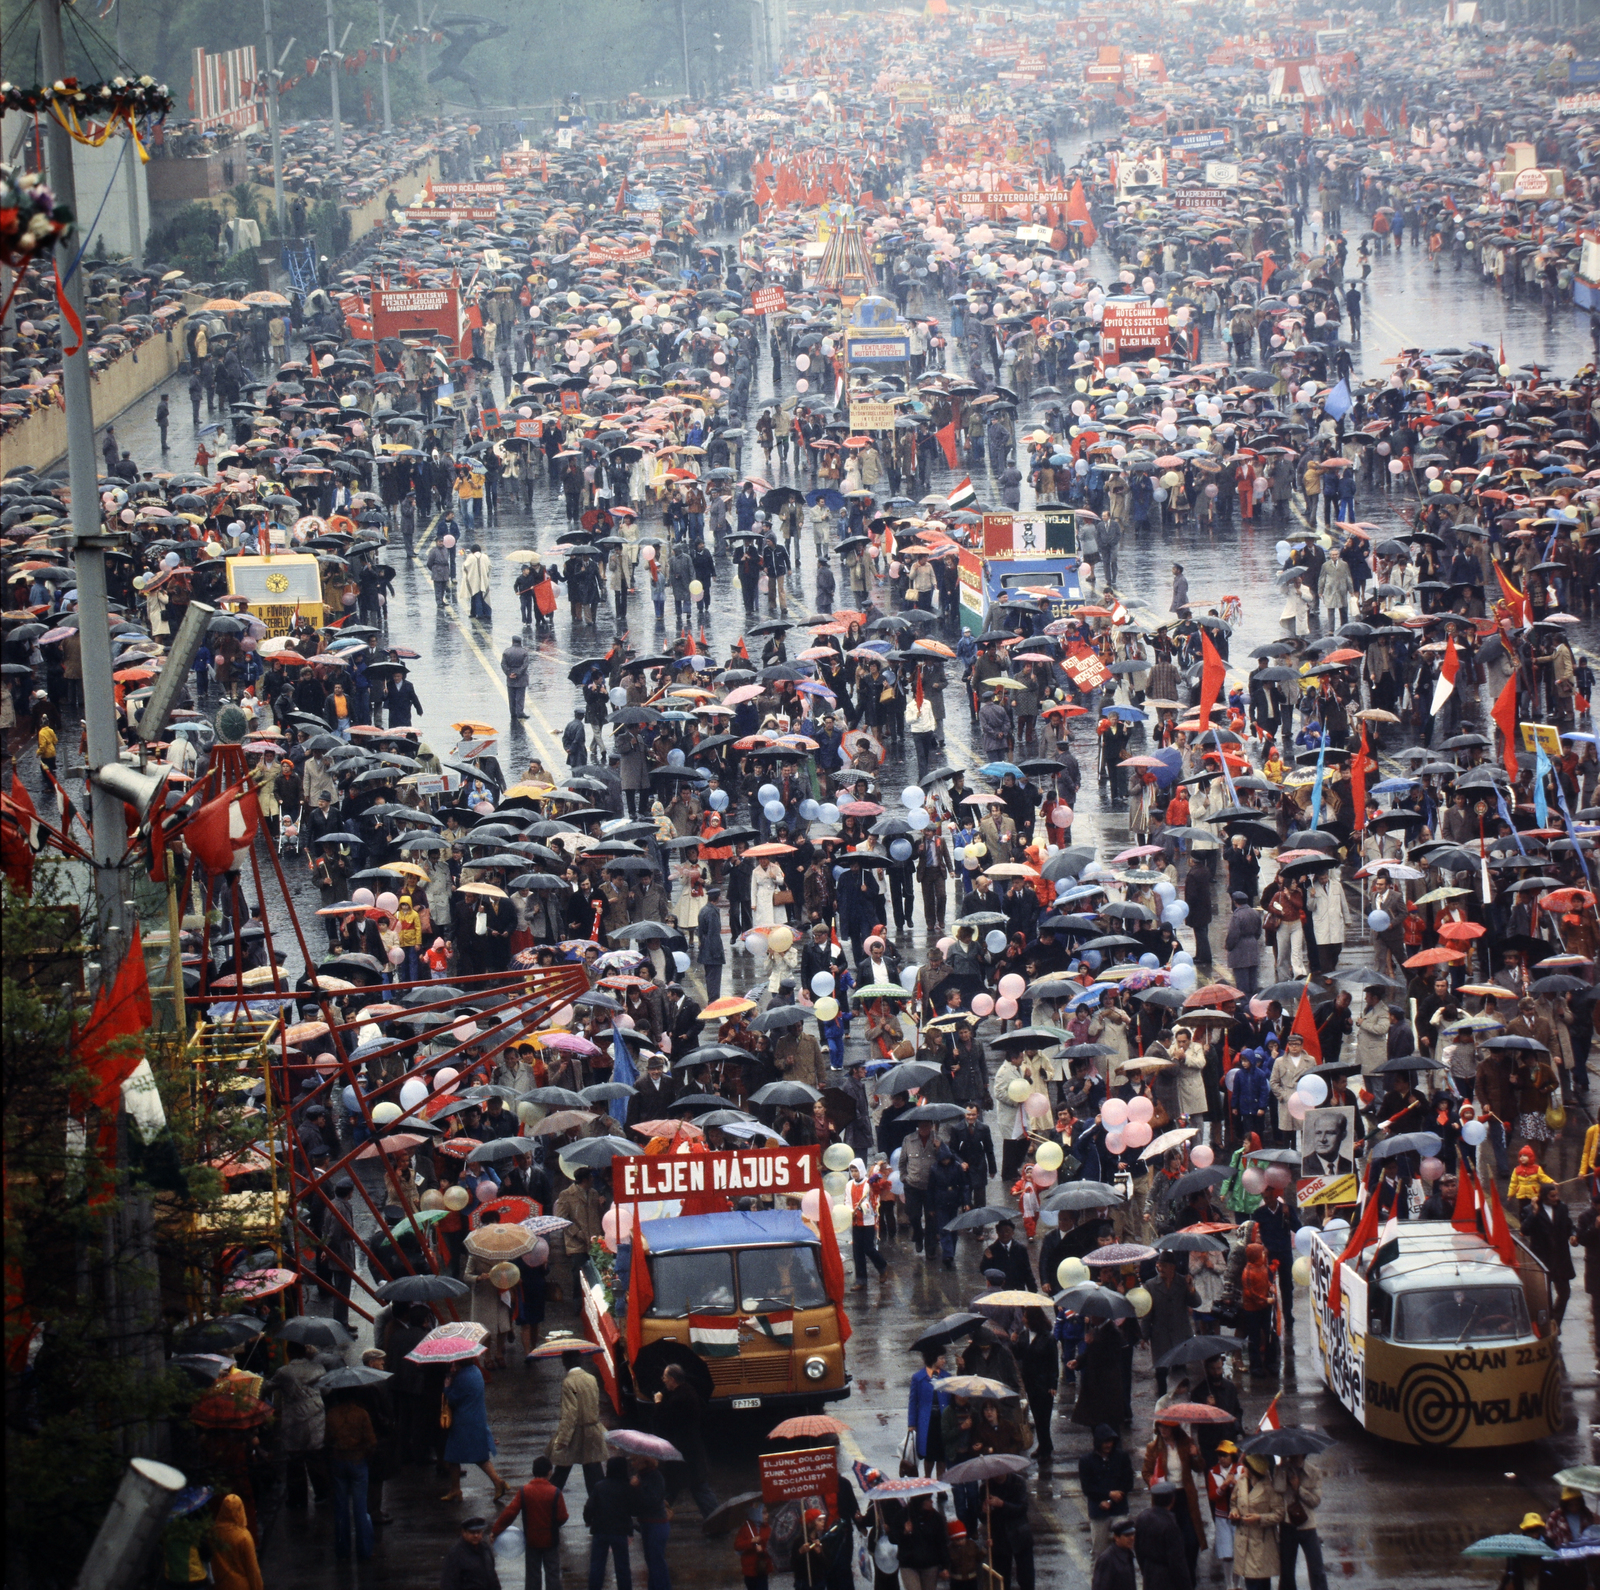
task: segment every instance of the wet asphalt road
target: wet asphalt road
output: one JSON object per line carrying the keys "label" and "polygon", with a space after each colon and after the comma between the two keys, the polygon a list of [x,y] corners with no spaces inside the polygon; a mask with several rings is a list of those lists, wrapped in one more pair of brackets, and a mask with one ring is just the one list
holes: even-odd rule
{"label": "wet asphalt road", "polygon": [[[1362,1587],[1495,1583],[1498,1567],[1466,1563],[1455,1555],[1470,1540],[1553,1505],[1552,1471],[1590,1457],[1589,1427],[1596,1415],[1596,1375],[1587,1298],[1578,1289],[1564,1331],[1569,1388],[1566,1436],[1536,1445],[1483,1455],[1423,1456],[1368,1439],[1321,1388],[1309,1361],[1309,1329],[1303,1317],[1282,1383],[1282,1420],[1325,1426],[1341,1441],[1320,1463],[1326,1479],[1319,1521],[1331,1578]],[[425,708],[421,732],[440,751],[451,742],[447,722],[467,716],[504,723],[507,709],[497,658],[517,626],[507,550],[551,546],[563,525],[559,496],[540,490],[533,522],[507,505],[500,523],[480,533],[500,581],[493,625],[470,624],[459,612],[437,613],[426,574],[403,564],[389,619],[389,637],[424,654],[411,671]],[[1403,344],[1444,346],[1468,337],[1505,345],[1510,360],[1570,371],[1588,359],[1587,316],[1568,308],[1547,331],[1537,303],[1503,299],[1471,273],[1434,272],[1411,251],[1377,260],[1368,291],[1357,375],[1374,376]],[[903,1429],[906,1385],[916,1359],[904,1349],[919,1325],[963,1305],[982,1288],[973,1243],[964,1244],[955,1273],[923,1267],[904,1238],[888,1252],[894,1271],[886,1307],[851,1307],[857,1331],[849,1349],[854,1394],[834,1409],[853,1426],[844,1447],[892,1471]],[[334,1563],[327,1513],[281,1519],[264,1557],[267,1585],[309,1587],[360,1583],[389,1590],[431,1588],[460,1518],[488,1508],[488,1484],[473,1471],[464,1505],[438,1503],[442,1483],[426,1470],[412,1470],[390,1485],[389,1508],[398,1522],[381,1533],[377,1557],[359,1569]],[[1159,622],[1166,614],[1172,560],[1185,563],[1194,601],[1241,595],[1245,613],[1231,645],[1235,659],[1276,634],[1279,599],[1272,578],[1278,526],[1260,523],[1203,534],[1189,526],[1139,542],[1125,538],[1121,554],[1125,592]],[[1075,1458],[1087,1445],[1064,1404],[1056,1428],[1058,1464],[1033,1481],[1040,1584],[1085,1584],[1089,1567],[1088,1531],[1076,1485]],[[558,736],[574,697],[565,672],[576,658],[607,647],[614,631],[603,607],[598,630],[573,634],[563,601],[554,639],[539,642],[529,721],[501,742],[501,763],[514,775],[526,753],[562,768]],[[558,1365],[495,1374],[489,1400],[504,1475],[519,1481],[552,1429]],[[704,1544],[692,1508],[679,1516],[670,1553],[675,1578],[719,1586],[739,1584],[738,1566],[726,1540]],[[756,1440],[767,1426],[756,1419],[712,1432],[713,1484],[722,1496],[753,1487]],[[1109,855],[1125,841],[1125,815],[1101,808],[1091,774],[1084,786],[1074,840],[1095,839]],[[744,623],[731,570],[714,592],[710,630],[713,652],[724,656]],[[118,433],[142,463],[159,458],[153,395],[118,422]],[[642,593],[632,601],[633,644],[649,648],[669,638]],[[1143,1355],[1135,1379],[1134,1444],[1142,1449],[1155,1390]],[[174,387],[171,467],[186,467],[190,455],[185,395]],[[567,1582],[582,1584],[588,1538],[577,1521],[567,1530]],[[807,537],[790,609],[804,613],[813,593],[814,561]],[[948,718],[950,760],[974,763],[965,712]],[[1279,1386],[1257,1381],[1241,1389],[1251,1425]],[[1389,497],[1362,493],[1357,516],[1382,523],[1394,518]],[[1087,773],[1094,763],[1091,735],[1080,727],[1074,745]],[[575,1520],[581,1512],[582,1479],[568,1485]],[[565,1306],[552,1304],[549,1324],[567,1324]],[[1578,643],[1593,651],[1598,636],[1588,629]],[[921,927],[906,955],[920,959]],[[760,460],[752,441],[745,454],[748,468]],[[634,1581],[643,1584],[643,1567],[635,1551]],[[504,1580],[520,1584],[520,1563]],[[885,789],[902,781],[886,769]]]}

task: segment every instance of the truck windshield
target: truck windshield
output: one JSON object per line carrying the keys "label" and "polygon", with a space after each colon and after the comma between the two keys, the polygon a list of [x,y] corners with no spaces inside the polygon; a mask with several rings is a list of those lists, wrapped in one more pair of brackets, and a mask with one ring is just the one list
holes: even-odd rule
{"label": "truck windshield", "polygon": [[650,1310],[651,1317],[682,1318],[692,1313],[733,1312],[735,1303],[731,1254],[723,1249],[658,1255],[650,1260],[651,1279],[654,1289],[654,1300]]}
{"label": "truck windshield", "polygon": [[764,1302],[797,1308],[810,1308],[824,1305],[827,1301],[814,1250],[808,1246],[743,1249],[738,1257],[742,1307],[749,1312],[759,1312]]}
{"label": "truck windshield", "polygon": [[1404,1293],[1398,1300],[1394,1340],[1411,1343],[1471,1344],[1489,1340],[1520,1338],[1532,1334],[1522,1288],[1512,1285],[1430,1290]]}

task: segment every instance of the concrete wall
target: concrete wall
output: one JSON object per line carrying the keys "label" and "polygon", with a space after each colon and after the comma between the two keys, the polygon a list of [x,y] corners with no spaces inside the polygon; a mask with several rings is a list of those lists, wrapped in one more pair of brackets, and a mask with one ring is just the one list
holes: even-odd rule
{"label": "concrete wall", "polygon": [[[144,239],[150,224],[149,174],[157,170],[159,163],[133,160],[133,195],[130,200],[125,136],[113,136],[97,149],[76,142],[72,144],[74,174],[80,221],[87,228],[99,210],[99,220],[90,236],[86,254],[96,253],[96,240],[103,240],[107,253],[141,258]],[[0,116],[0,147],[6,160],[17,160],[23,139],[32,131],[33,119],[17,111]]]}
{"label": "concrete wall", "polygon": [[[96,429],[115,419],[177,372],[183,356],[183,343],[178,333],[169,341],[158,333],[131,354],[127,354],[92,378],[93,412]],[[30,414],[16,429],[0,438],[0,474],[25,465],[41,472],[65,457],[67,449],[67,425],[65,411],[54,405]]]}

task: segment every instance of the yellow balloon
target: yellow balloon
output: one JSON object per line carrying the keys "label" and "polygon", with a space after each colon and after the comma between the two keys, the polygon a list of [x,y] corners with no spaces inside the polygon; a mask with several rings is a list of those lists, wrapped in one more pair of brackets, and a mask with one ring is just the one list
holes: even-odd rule
{"label": "yellow balloon", "polygon": [[1036,1164],[1043,1170],[1058,1170],[1064,1161],[1064,1151],[1059,1143],[1048,1141],[1040,1145],[1035,1157]]}
{"label": "yellow balloon", "polygon": [[446,1208],[458,1212],[466,1208],[471,1203],[471,1197],[466,1188],[456,1185],[446,1189],[443,1194],[443,1201]]}
{"label": "yellow balloon", "polygon": [[1137,1317],[1142,1318],[1148,1315],[1153,1305],[1153,1301],[1148,1291],[1142,1287],[1135,1287],[1126,1294],[1127,1301],[1133,1306]]}
{"label": "yellow balloon", "polygon": [[1307,1287],[1311,1284],[1312,1272],[1310,1259],[1305,1256],[1299,1256],[1294,1261],[1292,1268],[1292,1278],[1295,1285],[1302,1287]]}
{"label": "yellow balloon", "polygon": [[840,1008],[837,1000],[831,996],[818,999],[815,1004],[814,1011],[817,1020],[821,1022],[829,1022],[838,1016]]}
{"label": "yellow balloon", "polygon": [[383,1101],[373,1107],[371,1112],[374,1123],[380,1126],[386,1125],[399,1118],[403,1112],[399,1104],[392,1101]]}
{"label": "yellow balloon", "polygon": [[492,1266],[488,1273],[487,1278],[497,1290],[507,1291],[517,1285],[521,1278],[520,1271],[516,1265],[508,1261],[502,1261]]}
{"label": "yellow balloon", "polygon": [[1079,1257],[1068,1257],[1061,1262],[1057,1269],[1056,1278],[1062,1289],[1069,1289],[1085,1283],[1089,1278],[1089,1272],[1087,1267]]}
{"label": "yellow balloon", "polygon": [[446,1207],[443,1196],[438,1189],[428,1189],[421,1195],[420,1206],[422,1210],[438,1210]]}
{"label": "yellow balloon", "polygon": [[704,587],[701,581],[695,580],[690,582],[689,591],[692,597],[697,600],[704,595]]}
{"label": "yellow balloon", "polygon": [[1030,1097],[1033,1091],[1033,1084],[1024,1078],[1017,1078],[1008,1085],[1007,1096],[1011,1102],[1020,1104]]}
{"label": "yellow balloon", "polygon": [[772,929],[768,935],[768,944],[770,952],[775,955],[784,953],[794,944],[794,936],[792,930],[786,926],[781,925]]}
{"label": "yellow balloon", "polygon": [[847,1143],[834,1143],[825,1150],[822,1156],[822,1162],[825,1168],[831,1171],[846,1171],[855,1155]]}

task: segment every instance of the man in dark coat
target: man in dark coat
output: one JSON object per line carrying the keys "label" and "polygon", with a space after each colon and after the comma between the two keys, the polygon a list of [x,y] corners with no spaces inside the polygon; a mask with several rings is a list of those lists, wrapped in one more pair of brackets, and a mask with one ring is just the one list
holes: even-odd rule
{"label": "man in dark coat", "polygon": [[1145,1590],[1194,1590],[1181,1530],[1173,1511],[1178,1488],[1164,1478],[1150,1488],[1151,1505],[1135,1519],[1134,1552],[1142,1573]]}
{"label": "man in dark coat", "polygon": [[662,1391],[657,1394],[660,1416],[660,1434],[682,1453],[684,1463],[667,1465],[668,1503],[686,1483],[704,1518],[716,1510],[717,1501],[708,1479],[708,1460],[702,1433],[704,1406],[698,1393],[677,1365],[668,1365],[663,1372]]}
{"label": "man in dark coat", "polygon": [[722,938],[723,926],[720,904],[721,891],[717,887],[707,890],[707,901],[698,914],[696,927],[697,957],[705,982],[708,1002],[713,1002],[720,997],[722,976],[725,963],[725,952]]}
{"label": "man in dark coat", "polygon": [[445,1557],[440,1574],[440,1590],[501,1590],[494,1553],[485,1537],[488,1522],[483,1517],[472,1517],[462,1524],[459,1537]]}
{"label": "man in dark coat", "polygon": [[1003,1287],[1035,1290],[1035,1280],[1026,1247],[1014,1240],[1014,1222],[1003,1220],[996,1225],[996,1241],[983,1251],[981,1268],[986,1271],[995,1270],[1004,1274]]}
{"label": "man in dark coat", "polygon": [[629,1103],[630,1118],[639,1121],[656,1121],[665,1117],[677,1092],[676,1082],[666,1071],[664,1061],[660,1055],[651,1055],[646,1064],[646,1077],[636,1084],[636,1091]]}
{"label": "man in dark coat", "polygon": [[1189,907],[1188,924],[1195,934],[1195,946],[1194,957],[1197,968],[1210,968],[1213,962],[1208,930],[1212,919],[1214,878],[1202,854],[1192,854],[1184,885],[1184,898]]}
{"label": "man in dark coat", "polygon": [[1114,1530],[1124,1526],[1131,1532],[1128,1501],[1134,1490],[1134,1472],[1129,1454],[1121,1448],[1117,1429],[1109,1424],[1095,1426],[1093,1450],[1079,1458],[1079,1481],[1091,1522],[1093,1555],[1097,1563]]}
{"label": "man in dark coat", "polygon": [[977,1105],[970,1102],[966,1107],[964,1122],[952,1134],[951,1145],[957,1159],[963,1164],[969,1183],[968,1206],[979,1207],[987,1201],[986,1192],[987,1178],[999,1173],[990,1128],[981,1119]]}
{"label": "man in dark coat", "polygon": [[1136,1527],[1133,1519],[1123,1518],[1112,1525],[1112,1543],[1095,1558],[1090,1590],[1138,1590],[1134,1548],[1136,1536]]}
{"label": "man in dark coat", "polygon": [[[1204,1362],[1204,1377],[1191,1396],[1192,1401],[1217,1407],[1233,1415],[1235,1422],[1242,1417],[1242,1406],[1235,1384],[1224,1376],[1224,1358],[1220,1354]],[[1217,1443],[1234,1436],[1237,1425],[1217,1424],[1201,1424],[1195,1429],[1205,1468],[1209,1472],[1215,1461]]]}

